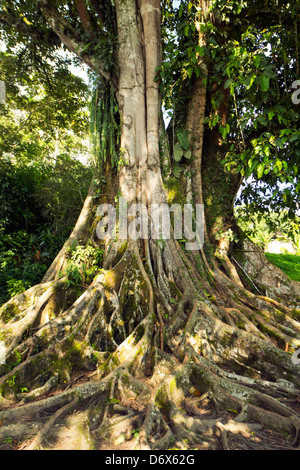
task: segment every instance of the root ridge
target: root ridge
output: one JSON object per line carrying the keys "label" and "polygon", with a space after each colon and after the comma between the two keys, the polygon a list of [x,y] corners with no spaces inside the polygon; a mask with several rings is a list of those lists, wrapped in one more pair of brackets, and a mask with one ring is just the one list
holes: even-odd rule
{"label": "root ridge", "polygon": [[[121,257],[115,249],[116,264],[110,256],[110,268],[100,270],[90,285],[65,309],[49,319],[43,314],[55,297],[57,290],[64,290],[66,278],[47,282],[23,294],[24,305],[19,314],[8,322],[2,321],[0,325],[8,352],[5,364],[0,365],[0,423],[0,437],[11,431],[24,449],[59,448],[56,432],[56,422],[65,427],[68,420],[84,419],[87,436],[84,445],[94,448],[167,449],[209,448],[213,449],[258,448],[257,441],[264,442],[262,430],[276,434],[279,448],[294,448],[299,445],[299,396],[300,370],[291,360],[290,354],[299,344],[299,315],[294,311],[265,297],[252,294],[217,270],[202,278],[193,266],[193,262],[180,253],[173,241],[164,248],[151,244],[144,249],[144,259],[136,242],[129,244]],[[12,305],[20,304],[20,297],[11,301],[0,310],[0,319]],[[290,436],[287,443],[279,434],[283,432]]]}

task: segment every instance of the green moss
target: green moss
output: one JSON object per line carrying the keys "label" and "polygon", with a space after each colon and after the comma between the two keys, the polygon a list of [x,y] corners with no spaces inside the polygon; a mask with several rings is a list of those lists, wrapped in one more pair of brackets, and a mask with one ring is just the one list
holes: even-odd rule
{"label": "green moss", "polygon": [[134,331],[133,333],[135,338],[136,342],[141,341],[139,340],[143,337],[145,330],[145,326],[142,324],[140,324]]}
{"label": "green moss", "polygon": [[14,318],[17,314],[18,313],[15,306],[11,303],[7,304],[9,305],[4,306],[2,311],[1,318],[4,323],[7,323]]}
{"label": "green moss", "polygon": [[118,256],[121,258],[125,252],[127,247],[127,241],[128,240],[124,241],[123,245],[122,243],[118,250]]}
{"label": "green moss", "polygon": [[181,292],[178,288],[175,282],[171,281],[169,281],[169,285],[171,296],[171,298],[173,298],[177,297],[178,301],[180,300],[182,296]]}
{"label": "green moss", "polygon": [[5,386],[7,386],[16,393],[18,392],[20,387],[19,382],[19,375],[18,370],[17,372],[10,376],[8,378],[5,383]]}
{"label": "green moss", "polygon": [[130,375],[129,375],[125,373],[122,376],[122,381],[123,381],[125,385],[130,385]]}
{"label": "green moss", "polygon": [[168,416],[170,412],[170,405],[166,391],[161,388],[157,393],[155,401],[157,405],[162,411],[164,415]]}
{"label": "green moss", "polygon": [[283,324],[285,320],[285,313],[280,311],[276,309],[274,309],[274,314],[275,312],[277,322],[281,324]]}
{"label": "green moss", "polygon": [[224,347],[228,347],[229,348],[233,346],[237,336],[237,333],[235,333],[225,332],[225,333],[221,338],[221,343]]}
{"label": "green moss", "polygon": [[165,184],[165,186],[167,193],[167,203],[170,205],[175,204],[179,204],[182,206],[186,203],[185,194],[186,193],[185,189],[182,184],[182,179],[177,178],[173,177],[174,178],[170,178]]}
{"label": "green moss", "polygon": [[293,309],[292,312],[293,319],[294,317],[296,320],[300,320],[300,310],[298,309]]}
{"label": "green moss", "polygon": [[177,389],[177,384],[175,379],[171,380],[170,384],[169,384],[171,396],[173,395],[173,394]]}

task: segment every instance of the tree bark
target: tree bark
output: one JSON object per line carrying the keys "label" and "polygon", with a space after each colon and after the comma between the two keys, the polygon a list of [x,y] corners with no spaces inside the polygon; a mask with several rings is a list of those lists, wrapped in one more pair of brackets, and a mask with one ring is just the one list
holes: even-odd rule
{"label": "tree bark", "polygon": [[[289,401],[298,399],[300,380],[299,366],[290,357],[300,346],[300,311],[264,295],[257,295],[246,288],[229,260],[227,247],[222,261],[202,250],[199,257],[185,253],[173,236],[160,244],[157,239],[118,240],[107,243],[103,265],[89,285],[74,298],[70,294],[69,281],[65,267],[67,249],[73,239],[85,245],[93,239],[91,212],[93,206],[92,187],[74,232],[40,284],[11,300],[0,309],[0,338],[7,350],[6,361],[0,365],[0,440],[8,434],[28,448],[38,445],[53,449],[59,447],[57,429],[53,427],[54,421],[73,431],[64,445],[72,449],[81,429],[86,429],[85,444],[98,449],[117,449],[180,449],[236,447],[231,438],[241,439],[245,434],[252,446],[258,441],[257,433],[264,427],[296,436],[294,444],[298,444],[300,420],[298,412],[289,406]],[[117,0],[115,4],[119,45],[118,53],[119,63],[116,91],[121,117],[121,154],[123,163],[119,172],[119,192],[130,203],[142,203],[150,210],[152,204],[168,202],[162,179],[159,150],[160,101],[159,87],[154,77],[161,60],[160,5],[159,0]],[[214,135],[204,133],[204,122],[207,96],[203,78],[195,83],[186,124],[194,137],[195,175],[192,184],[198,201],[206,206],[208,242],[216,241],[216,233],[232,223],[232,202],[238,186],[238,178],[224,173],[221,163],[222,148]],[[291,446],[281,436],[277,448]],[[75,405],[77,413],[62,418]],[[45,425],[48,411],[54,416]]]}

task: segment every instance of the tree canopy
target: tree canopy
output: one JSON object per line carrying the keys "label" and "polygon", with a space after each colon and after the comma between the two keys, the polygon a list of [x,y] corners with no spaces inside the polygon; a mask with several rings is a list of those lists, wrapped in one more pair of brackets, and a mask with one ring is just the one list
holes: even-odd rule
{"label": "tree canopy", "polygon": [[[203,3],[184,0],[177,4],[172,1],[162,1],[163,61],[156,78],[161,80],[162,101],[164,108],[174,120],[184,109],[186,94],[196,78],[205,73],[199,66],[199,60],[209,71],[207,78],[210,101],[205,117],[207,126],[221,138],[224,149],[223,165],[227,171],[239,174],[244,181],[242,199],[249,206],[261,211],[283,207],[290,209],[290,217],[294,214],[299,204],[298,168],[300,155],[299,142],[299,104],[293,104],[292,96],[298,86],[294,83],[299,79],[299,39],[298,22],[299,6],[297,1],[261,0],[252,2],[217,0],[210,2],[205,18],[201,17]],[[43,72],[46,86],[51,86],[47,76],[51,60],[58,60],[54,53],[62,45],[72,51],[106,81],[116,82],[117,72],[117,36],[115,10],[113,2],[106,0],[102,2],[47,2],[43,1],[21,2],[3,1],[1,14],[2,34],[9,50],[18,46],[18,71],[22,71],[22,62]],[[226,116],[218,112],[226,100]],[[175,174],[181,173],[176,160],[173,165]],[[206,43],[199,40],[199,30]],[[56,74],[58,81],[61,73],[58,68]],[[56,119],[63,119],[59,111]]]}
{"label": "tree canopy", "polygon": [[[1,39],[7,44],[3,63],[21,72],[26,93],[6,74],[9,103],[15,102],[10,90],[16,89],[17,108],[27,111],[16,130],[12,119],[0,123],[8,132],[2,139],[3,149],[17,161],[24,153],[29,169],[33,158],[49,150],[56,155],[47,192],[48,221],[69,215],[63,209],[91,176],[80,213],[69,235],[37,284],[23,285],[18,294],[13,278],[8,281],[11,297],[0,309],[0,435],[11,432],[14,448],[78,448],[78,439],[82,448],[163,450],[293,448],[299,444],[300,417],[299,410],[300,285],[296,277],[272,263],[242,225],[237,225],[235,214],[244,212],[244,220],[255,210],[254,219],[277,225],[292,217],[296,234],[299,197],[299,2],[278,0],[203,0],[191,1],[129,0],[18,1],[0,0]],[[57,54],[62,47],[90,68],[90,130],[94,153],[93,176],[78,163],[71,163],[68,140],[70,134],[75,145],[87,123],[81,105],[85,98],[85,86],[67,71],[65,58]],[[6,238],[17,246],[22,238]],[[54,117],[48,126],[47,113]],[[238,196],[241,206],[234,211]],[[11,260],[18,254],[12,250]]]}
{"label": "tree canopy", "polygon": [[[299,36],[298,25],[299,5],[297,1],[287,3],[275,0],[254,2],[214,1],[207,21],[200,23],[201,3],[182,1],[178,9],[173,8],[172,2],[165,2],[164,17],[164,60],[158,74],[162,81],[163,102],[172,117],[175,109],[179,114],[181,102],[184,109],[185,97],[181,92],[183,85],[192,87],[193,80],[200,75],[199,56],[210,72],[207,78],[210,97],[210,107],[206,114],[206,125],[220,136],[224,150],[223,163],[226,171],[239,173],[244,180],[244,185],[241,200],[261,211],[288,207],[292,217],[299,206],[299,181],[298,176],[300,156],[299,139],[299,103],[293,102],[295,83],[299,78]],[[198,28],[207,38],[205,44],[199,44],[198,37]],[[226,115],[217,112],[227,101]]]}
{"label": "tree canopy", "polygon": [[68,70],[69,62],[56,55],[56,63],[43,61],[38,64],[28,58],[22,44],[17,44],[11,48],[8,40],[0,53],[0,77],[6,85],[6,95],[5,104],[1,105],[0,124],[1,133],[0,142],[0,191],[1,208],[0,237],[1,280],[0,297],[2,303],[11,297],[40,281],[76,221],[87,192],[92,171],[88,166],[89,149],[85,141],[88,135],[87,85]]}

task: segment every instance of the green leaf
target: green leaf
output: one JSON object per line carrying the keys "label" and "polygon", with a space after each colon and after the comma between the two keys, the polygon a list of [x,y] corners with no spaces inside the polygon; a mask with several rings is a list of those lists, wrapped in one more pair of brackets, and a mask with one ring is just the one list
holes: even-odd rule
{"label": "green leaf", "polygon": [[275,115],[276,114],[272,111],[269,111],[268,113],[268,117],[271,122],[272,119]]}
{"label": "green leaf", "polygon": [[257,119],[260,124],[264,126],[266,126],[268,123],[264,115],[259,115]]}
{"label": "green leaf", "polygon": [[218,46],[218,44],[216,40],[213,36],[211,36],[207,39],[207,43],[210,44],[212,44],[216,46]]}
{"label": "green leaf", "polygon": [[252,74],[249,78],[248,76],[246,83],[247,83],[246,88],[248,90],[250,89],[255,81],[256,77],[256,74]]}
{"label": "green leaf", "polygon": [[265,145],[263,149],[265,156],[268,157],[270,156],[270,147],[267,145]]}
{"label": "green leaf", "polygon": [[174,147],[173,157],[176,162],[180,162],[181,159],[183,155],[184,151],[180,143],[178,141]]}
{"label": "green leaf", "polygon": [[172,170],[175,177],[175,178],[179,178],[182,172],[182,169],[178,163],[175,163]]}
{"label": "green leaf", "polygon": [[190,159],[192,157],[192,153],[191,150],[188,150],[184,152],[184,156],[186,159]]}
{"label": "green leaf", "polygon": [[191,67],[189,69],[188,67],[187,73],[190,80],[193,74],[193,68]]}
{"label": "green leaf", "polygon": [[205,52],[205,47],[203,46],[197,45],[195,48],[196,52],[198,53],[200,57],[203,57]]}
{"label": "green leaf", "polygon": [[261,60],[261,56],[258,55],[254,57],[254,61],[252,62],[254,62],[254,66],[257,68],[259,67]]}
{"label": "green leaf", "polygon": [[189,139],[188,132],[184,129],[179,131],[178,130],[177,136],[179,140],[181,146],[184,150],[188,150],[189,148]]}
{"label": "green leaf", "polygon": [[119,403],[119,400],[114,398],[108,398],[105,400],[107,404],[115,404]]}
{"label": "green leaf", "polygon": [[264,75],[263,75],[261,76],[260,77],[260,81],[261,89],[263,92],[267,92],[269,88],[269,84],[270,80],[268,76]]}
{"label": "green leaf", "polygon": [[222,134],[223,139],[227,139],[226,138],[230,131],[230,127],[229,124],[226,124],[225,128],[224,126],[220,126],[219,131],[220,129],[221,136]]}
{"label": "green leaf", "polygon": [[184,35],[187,36],[189,35],[189,25],[186,25],[184,29]]}
{"label": "green leaf", "polygon": [[257,172],[258,178],[261,178],[263,176],[264,172],[265,165],[262,163],[260,163],[257,168]]}
{"label": "green leaf", "polygon": [[92,43],[90,43],[92,42],[88,43],[81,48],[80,47],[80,51],[81,53],[85,51],[90,47]]}
{"label": "green leaf", "polygon": [[228,78],[226,82],[225,81],[224,89],[230,88],[229,87],[233,81],[233,80],[232,78]]}
{"label": "green leaf", "polygon": [[291,136],[289,140],[290,142],[291,143],[298,140],[299,136],[299,133],[297,132],[295,133]]}

